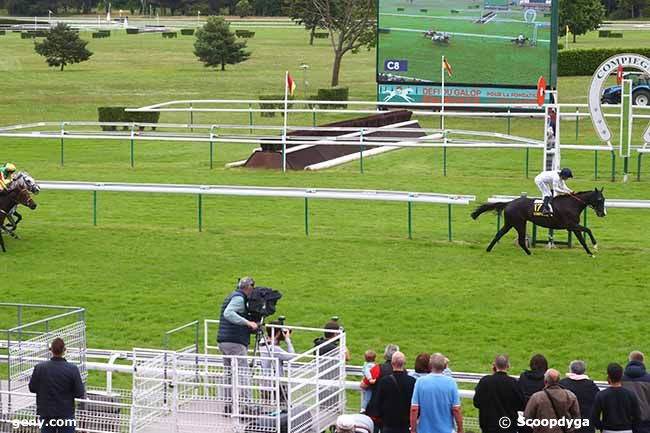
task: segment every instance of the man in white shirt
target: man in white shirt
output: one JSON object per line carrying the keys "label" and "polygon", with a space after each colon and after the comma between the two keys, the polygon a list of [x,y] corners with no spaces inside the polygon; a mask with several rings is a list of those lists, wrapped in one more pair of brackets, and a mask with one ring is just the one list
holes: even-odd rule
{"label": "man in white shirt", "polygon": [[542,193],[543,203],[542,213],[549,216],[551,213],[549,205],[552,196],[560,194],[570,194],[574,192],[566,185],[565,181],[570,178],[573,178],[573,174],[569,168],[563,168],[560,172],[554,171],[543,171],[535,177],[535,182]]}

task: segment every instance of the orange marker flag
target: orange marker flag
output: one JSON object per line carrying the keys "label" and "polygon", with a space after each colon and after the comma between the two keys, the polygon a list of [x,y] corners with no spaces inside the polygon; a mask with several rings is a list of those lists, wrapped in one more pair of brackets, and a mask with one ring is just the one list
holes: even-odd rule
{"label": "orange marker flag", "polygon": [[296,85],[290,74],[290,73],[287,72],[287,86],[288,92],[290,96],[293,96]]}
{"label": "orange marker flag", "polygon": [[447,61],[446,58],[443,58],[443,66],[446,70],[449,77],[452,77],[453,73],[452,74],[452,69],[450,65]]}

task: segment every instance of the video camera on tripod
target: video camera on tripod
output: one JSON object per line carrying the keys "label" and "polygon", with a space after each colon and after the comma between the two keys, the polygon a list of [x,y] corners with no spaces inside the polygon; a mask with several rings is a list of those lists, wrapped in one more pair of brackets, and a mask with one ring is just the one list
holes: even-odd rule
{"label": "video camera on tripod", "polygon": [[268,287],[255,287],[248,299],[248,311],[250,320],[258,323],[262,322],[264,318],[274,314],[276,310],[276,303],[282,298],[282,294],[280,292]]}

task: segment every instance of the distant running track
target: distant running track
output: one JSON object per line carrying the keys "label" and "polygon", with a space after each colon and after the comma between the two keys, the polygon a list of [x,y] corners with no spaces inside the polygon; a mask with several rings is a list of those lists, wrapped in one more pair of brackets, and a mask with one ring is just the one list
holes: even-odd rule
{"label": "distant running track", "polygon": [[[496,39],[509,41],[513,39],[513,36],[500,36],[496,35],[474,34],[469,33],[449,32],[444,32],[453,36],[460,36],[480,38]],[[419,33],[423,33],[427,30],[409,29],[388,27],[387,30],[393,31],[397,31]],[[550,43],[550,40],[542,39],[538,39],[537,42],[540,43]]]}

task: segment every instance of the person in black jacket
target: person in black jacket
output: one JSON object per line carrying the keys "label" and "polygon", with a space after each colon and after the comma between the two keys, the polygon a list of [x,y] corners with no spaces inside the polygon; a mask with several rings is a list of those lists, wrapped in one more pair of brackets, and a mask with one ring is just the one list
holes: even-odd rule
{"label": "person in black jacket", "polygon": [[610,387],[601,391],[596,395],[591,423],[596,428],[604,433],[609,432],[631,433],[632,431],[636,432],[639,424],[641,414],[638,400],[635,393],[621,386],[621,379],[623,375],[623,369],[619,364],[613,363],[607,367],[608,381]]}
{"label": "person in black jacket", "polygon": [[392,369],[392,373],[382,378],[377,385],[377,392],[376,403],[379,417],[382,421],[382,425],[381,429],[382,433],[409,433],[410,425],[410,415],[411,401],[416,379],[408,375],[404,368],[405,362],[405,355],[400,351],[393,353],[391,363]]}
{"label": "person in black jacket", "polygon": [[63,356],[65,351],[64,341],[60,338],[55,338],[51,344],[50,350],[52,354],[52,358],[35,366],[29,384],[29,389],[32,393],[36,393],[37,409],[37,414],[44,423],[41,433],[75,433],[74,421],[66,422],[64,426],[55,425],[54,420],[75,420],[75,398],[84,398],[85,390],[78,367],[67,362]]}
{"label": "person in black jacket", "polygon": [[[476,386],[473,402],[475,407],[479,410],[479,424],[483,433],[517,432],[518,411],[523,411],[525,406],[524,397],[516,379],[511,377],[507,373],[509,366],[509,361],[507,355],[499,354],[492,365],[493,374],[482,378]],[[509,419],[509,423],[502,421],[504,417]]]}
{"label": "person in black jacket", "polygon": [[629,362],[625,368],[621,386],[634,392],[639,402],[641,416],[639,424],[635,430],[635,433],[650,433],[650,374],[646,373],[646,368],[644,362],[645,358],[643,353],[638,351],[632,351],[629,356]]}
{"label": "person in black jacket", "polygon": [[544,387],[544,375],[548,368],[548,363],[545,357],[541,354],[535,354],[530,361],[530,370],[524,371],[520,376],[519,383],[526,402],[528,401],[533,394],[543,389]]}
{"label": "person in black jacket", "polygon": [[[584,418],[590,417],[593,410],[593,406],[596,395],[599,391],[598,387],[586,374],[586,365],[584,361],[580,360],[575,360],[570,363],[569,369],[570,371],[565,378],[560,381],[560,386],[573,392],[577,397],[580,408],[580,412]],[[579,433],[593,433],[595,429],[592,422],[589,426],[582,427],[575,432]]]}
{"label": "person in black jacket", "polygon": [[[531,396],[544,388],[544,375],[548,368],[548,363],[546,359],[543,355],[538,353],[533,356],[530,360],[530,370],[527,370],[522,373],[519,378],[519,382],[520,388],[524,396],[525,402],[526,404],[531,397]],[[527,426],[523,426],[518,429],[520,433],[532,433],[532,428]]]}

